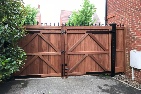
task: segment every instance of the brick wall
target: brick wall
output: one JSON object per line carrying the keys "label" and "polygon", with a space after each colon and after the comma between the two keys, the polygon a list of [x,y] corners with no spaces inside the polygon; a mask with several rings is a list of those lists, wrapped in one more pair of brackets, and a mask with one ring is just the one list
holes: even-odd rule
{"label": "brick wall", "polygon": [[[135,49],[141,51],[141,0],[107,0],[108,4],[107,9],[108,7],[107,11],[108,10],[107,12],[108,24],[115,22],[115,23],[120,24],[125,24],[123,25],[127,28],[126,41],[126,65],[127,63],[126,72],[126,76],[131,78],[131,66],[130,68],[129,63],[130,56],[129,54],[130,50]],[[141,70],[135,69],[134,68],[135,72],[135,80],[139,81],[141,84]]]}
{"label": "brick wall", "polygon": [[72,13],[72,11],[65,10],[61,10],[60,19],[60,23],[61,25],[67,23],[69,19],[69,17]]}
{"label": "brick wall", "polygon": [[35,20],[39,22],[40,25],[41,23],[41,16],[40,9],[40,5],[38,5],[38,12],[35,19],[37,19]]}

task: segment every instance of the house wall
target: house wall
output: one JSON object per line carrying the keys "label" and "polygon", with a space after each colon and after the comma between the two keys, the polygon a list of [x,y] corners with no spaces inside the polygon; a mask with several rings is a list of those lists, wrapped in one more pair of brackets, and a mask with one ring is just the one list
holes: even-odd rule
{"label": "house wall", "polygon": [[[120,24],[125,24],[123,25],[127,28],[126,37],[126,62],[125,62],[127,67],[126,68],[126,76],[131,78],[131,67],[129,66],[130,60],[129,62],[130,57],[129,52],[130,54],[130,50],[135,49],[141,51],[141,0],[107,0],[107,14],[108,24],[115,22],[115,23]],[[141,70],[135,69],[134,68],[135,72],[135,80],[136,80],[141,83]]]}
{"label": "house wall", "polygon": [[72,11],[62,10],[61,9],[60,20],[60,25],[67,23],[69,19],[69,17],[72,13]]}

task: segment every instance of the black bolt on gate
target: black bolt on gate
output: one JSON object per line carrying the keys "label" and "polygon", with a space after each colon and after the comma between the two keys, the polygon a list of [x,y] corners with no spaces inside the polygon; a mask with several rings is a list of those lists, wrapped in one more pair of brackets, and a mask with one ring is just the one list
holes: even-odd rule
{"label": "black bolt on gate", "polygon": [[66,68],[67,66],[67,64],[62,64],[61,68],[62,66],[62,70],[61,77],[66,77],[67,79],[68,74],[67,70],[68,72],[68,68]]}
{"label": "black bolt on gate", "polygon": [[[107,71],[103,70],[105,71],[101,73],[111,73],[111,77],[114,77],[115,75],[115,67],[116,53],[116,23],[111,24],[109,25],[112,26],[112,30],[110,31],[88,31],[85,33],[99,34],[107,34],[111,33],[111,71]],[[86,74],[98,74],[102,72],[100,72],[86,72]]]}
{"label": "black bolt on gate", "polygon": [[64,31],[61,31],[61,34],[66,34],[66,33],[65,29]]}

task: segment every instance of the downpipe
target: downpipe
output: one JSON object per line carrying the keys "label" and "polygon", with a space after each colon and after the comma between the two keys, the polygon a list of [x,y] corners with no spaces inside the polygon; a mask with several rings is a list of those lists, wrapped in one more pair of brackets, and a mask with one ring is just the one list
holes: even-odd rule
{"label": "downpipe", "polygon": [[135,78],[134,73],[134,68],[132,66],[132,80],[136,79]]}

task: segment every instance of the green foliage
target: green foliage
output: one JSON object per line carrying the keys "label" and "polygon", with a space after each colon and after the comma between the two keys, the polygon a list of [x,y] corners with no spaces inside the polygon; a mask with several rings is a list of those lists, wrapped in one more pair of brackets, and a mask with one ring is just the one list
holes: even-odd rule
{"label": "green foliage", "polygon": [[22,0],[0,0],[0,80],[2,80],[6,79],[11,76],[11,74],[19,70],[19,69],[24,63],[25,58],[26,60],[26,54],[23,49],[19,48],[17,44],[18,44],[18,40],[25,36],[25,29],[23,27],[23,23],[26,17],[27,12],[25,8],[24,7]]}
{"label": "green foliage", "polygon": [[93,14],[96,12],[96,9],[93,3],[92,5],[89,0],[84,0],[83,5],[82,3],[82,8],[81,9],[77,11],[73,11],[73,12],[70,18],[69,19],[68,23],[67,24],[67,25],[74,26],[80,26],[85,25],[83,26],[87,25],[90,25],[94,23],[96,21],[92,19]]}
{"label": "green foliage", "polygon": [[27,11],[27,15],[25,20],[23,21],[27,24],[36,24],[37,23],[36,19],[35,19],[38,12],[39,11],[35,8],[30,6],[31,5],[26,5],[28,6],[25,6],[25,10]]}
{"label": "green foliage", "polygon": [[[0,56],[0,75],[1,79],[8,79],[6,78],[10,77],[11,74],[17,71],[18,71],[22,64],[23,65],[24,64],[23,59],[25,59],[25,57],[26,53],[23,51],[25,50],[23,50],[19,47],[13,47],[15,48],[9,47],[8,47],[5,52],[7,52],[7,53],[4,54]],[[6,51],[10,51],[12,53],[9,53]]]}

